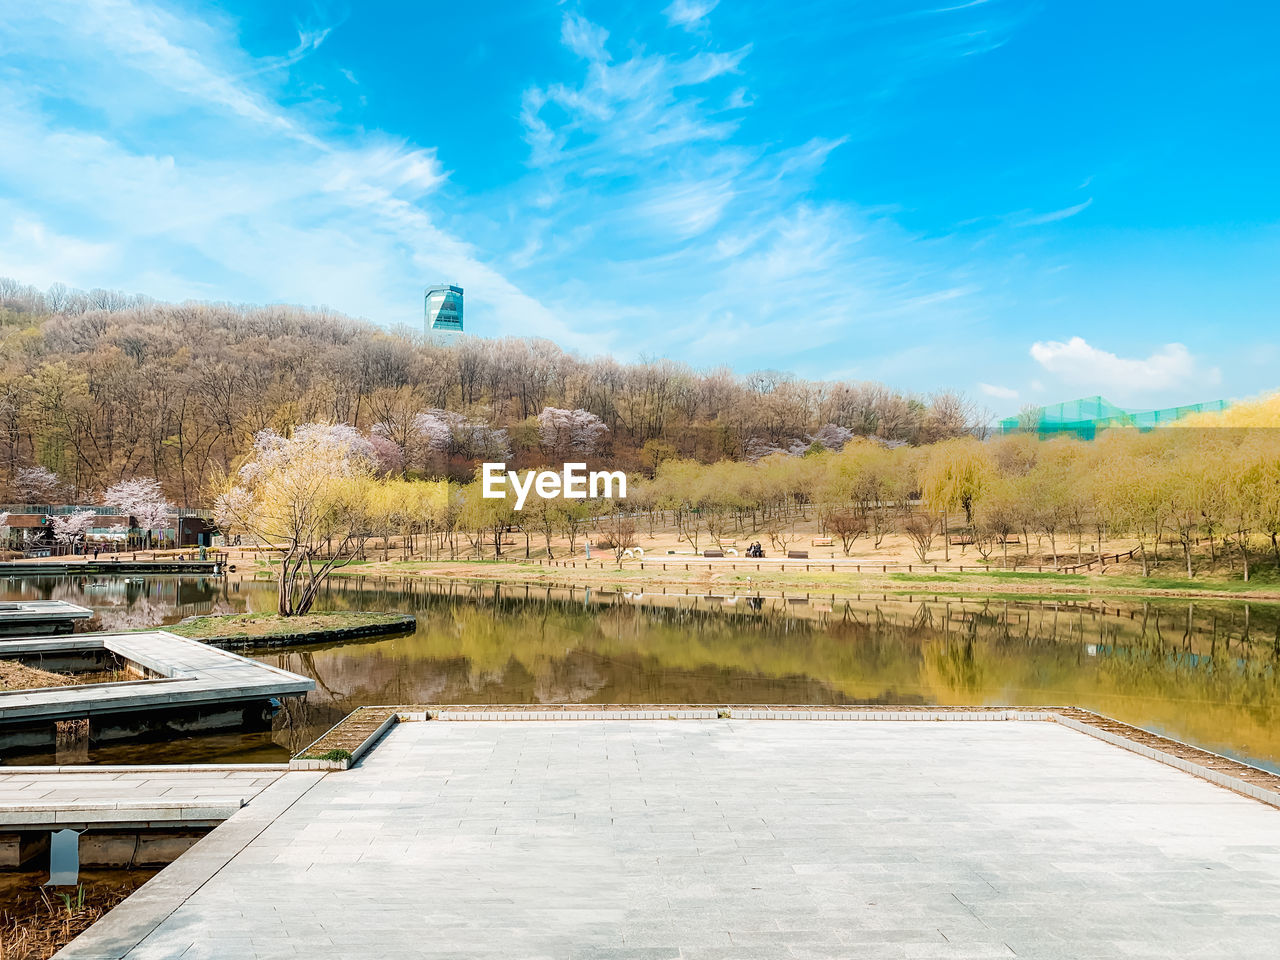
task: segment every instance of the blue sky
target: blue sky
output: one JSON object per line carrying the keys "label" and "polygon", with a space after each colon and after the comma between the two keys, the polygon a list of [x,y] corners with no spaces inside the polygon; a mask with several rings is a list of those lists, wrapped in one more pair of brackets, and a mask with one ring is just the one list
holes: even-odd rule
{"label": "blue sky", "polygon": [[114,287],[166,298],[322,304],[384,324],[421,324],[421,286],[442,279],[466,286],[468,330],[480,335],[542,335],[581,353],[674,357],[696,365],[786,369],[805,376],[877,379],[905,389],[962,388],[998,412],[1099,392],[1133,407],[1247,395],[1280,385],[1280,178],[1280,60],[1273,55],[1280,5],[1076,0],[673,2],[346,3],[48,0],[0,7],[0,272],[32,283]]}

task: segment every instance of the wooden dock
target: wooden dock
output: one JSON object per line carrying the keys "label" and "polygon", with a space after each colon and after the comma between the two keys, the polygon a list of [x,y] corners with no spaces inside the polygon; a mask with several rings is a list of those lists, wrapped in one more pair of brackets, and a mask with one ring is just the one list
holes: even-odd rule
{"label": "wooden dock", "polygon": [[66,559],[68,560],[10,561],[0,562],[0,577],[33,576],[106,575],[146,575],[167,574],[217,576],[225,572],[226,564],[222,561],[175,560],[124,560],[110,559],[88,560]]}

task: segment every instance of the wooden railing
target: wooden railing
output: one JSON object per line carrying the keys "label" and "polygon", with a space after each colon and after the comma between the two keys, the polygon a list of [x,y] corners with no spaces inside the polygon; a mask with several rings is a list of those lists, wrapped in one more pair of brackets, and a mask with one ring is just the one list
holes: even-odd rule
{"label": "wooden railing", "polygon": [[[688,572],[696,570],[764,571],[779,571],[830,572],[879,573],[1006,572],[1072,573],[1097,563],[1098,559],[1082,564],[1055,567],[1041,563],[1007,567],[985,563],[959,564],[920,562],[873,562],[842,560],[809,560],[726,558],[692,557],[688,559],[647,559],[627,564],[629,569]],[[502,558],[506,562],[531,563],[558,569],[597,569],[618,568],[616,561],[591,559],[549,560],[542,558]],[[1117,561],[1133,555],[1137,550],[1110,558],[1107,562]]]}

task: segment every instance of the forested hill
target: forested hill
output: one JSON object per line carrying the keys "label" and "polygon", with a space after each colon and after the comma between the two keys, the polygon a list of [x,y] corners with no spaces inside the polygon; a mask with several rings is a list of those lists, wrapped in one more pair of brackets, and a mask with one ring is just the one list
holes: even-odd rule
{"label": "forested hill", "polygon": [[[625,364],[607,357],[587,358],[565,352],[547,340],[464,338],[450,345],[426,342],[416,331],[389,331],[331,312],[284,306],[258,307],[200,303],[167,304],[102,290],[80,293],[57,286],[45,292],[0,278],[0,503],[24,498],[15,481],[21,471],[40,465],[58,473],[64,498],[88,502],[113,482],[137,476],[156,477],[176,503],[200,504],[210,479],[229,469],[246,451],[256,431],[314,421],[345,422],[399,446],[405,468],[426,474],[470,475],[475,460],[498,450],[517,466],[549,461],[553,453],[537,417],[548,407],[589,411],[609,428],[593,443],[591,454],[625,470],[648,471],[661,459],[678,455],[706,461],[753,456],[779,448],[799,453],[815,441],[838,446],[852,433],[914,444],[968,432],[979,421],[974,406],[950,391],[920,398],[874,383],[812,382],[773,372],[738,375],[726,369],[697,371],[672,360]],[[426,412],[437,429],[419,457],[411,449]]]}

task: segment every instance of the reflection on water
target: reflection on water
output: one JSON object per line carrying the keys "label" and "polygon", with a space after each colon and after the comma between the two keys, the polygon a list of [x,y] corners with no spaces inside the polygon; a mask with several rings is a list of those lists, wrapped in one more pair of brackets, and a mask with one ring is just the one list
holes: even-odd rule
{"label": "reflection on water", "polygon": [[[1018,603],[977,598],[863,597],[849,602],[814,595],[782,598],[716,597],[525,586],[421,581],[350,580],[337,582],[324,593],[319,608],[410,611],[420,618],[416,633],[377,640],[258,653],[258,659],[315,678],[316,692],[282,709],[272,736],[206,738],[146,748],[145,760],[280,759],[300,749],[357,705],[397,703],[860,703],[1070,705],[1095,710],[1280,772],[1280,735],[1276,665],[1280,660],[1280,607],[1232,602]],[[108,622],[147,626],[198,613],[273,609],[272,585],[255,581],[159,578],[140,583],[108,582],[99,587],[66,578],[0,582],[0,597],[45,596],[91,605]],[[143,759],[126,746],[110,749],[114,761]],[[107,751],[93,751],[93,761],[106,763]]]}
{"label": "reflection on water", "polygon": [[63,600],[91,608],[96,615],[89,629],[110,632],[137,630],[175,622],[187,616],[241,612],[245,609],[244,601],[238,597],[239,582],[224,584],[220,578],[200,577],[152,577],[91,575],[86,576],[30,577],[0,577],[0,600]]}

